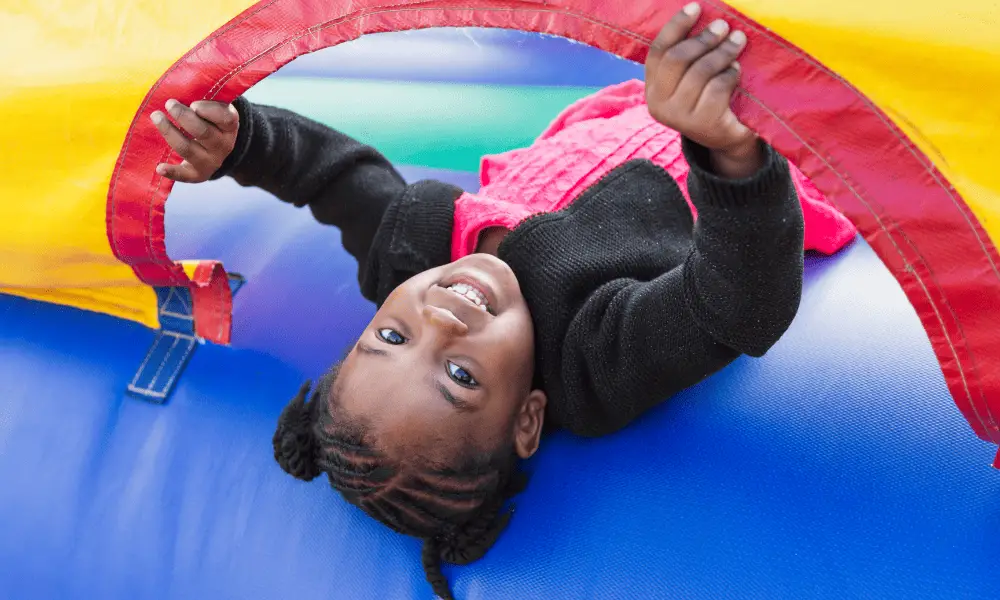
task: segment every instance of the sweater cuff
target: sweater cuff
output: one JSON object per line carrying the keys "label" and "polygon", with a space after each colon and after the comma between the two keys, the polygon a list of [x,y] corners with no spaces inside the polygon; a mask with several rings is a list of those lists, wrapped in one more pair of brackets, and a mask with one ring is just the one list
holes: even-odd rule
{"label": "sweater cuff", "polygon": [[255,123],[256,111],[254,105],[241,96],[232,101],[232,105],[236,108],[239,118],[238,123],[237,138],[233,149],[216,172],[209,179],[214,180],[231,175],[241,164],[249,149]]}
{"label": "sweater cuff", "polygon": [[[695,203],[704,202],[717,206],[734,208],[781,204],[787,201],[790,176],[787,160],[761,139],[759,143],[763,154],[763,164],[757,172],[745,178],[729,179],[718,176],[713,171],[710,158],[711,150],[683,136],[682,141],[682,150],[689,165],[694,182],[689,180],[689,190]],[[695,183],[700,192],[696,199],[690,184]]]}
{"label": "sweater cuff", "polygon": [[451,262],[451,245],[455,206],[455,201],[463,190],[449,184],[431,180],[425,180],[410,185],[401,197],[394,201],[387,207],[371,246],[366,267],[359,272],[362,295],[380,306],[396,287],[412,276],[432,268]]}

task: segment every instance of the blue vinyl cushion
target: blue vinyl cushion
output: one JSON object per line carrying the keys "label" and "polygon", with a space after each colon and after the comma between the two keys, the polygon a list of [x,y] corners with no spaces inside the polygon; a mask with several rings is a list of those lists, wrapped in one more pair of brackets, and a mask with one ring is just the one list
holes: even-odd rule
{"label": "blue vinyl cushion", "polygon": [[[1000,475],[989,467],[992,449],[975,437],[949,397],[925,334],[899,287],[862,240],[834,258],[809,257],[802,308],[788,335],[762,360],[745,359],[665,404],[620,434],[592,441],[554,434],[530,466],[535,474],[506,533],[482,562],[445,569],[459,599],[828,599],[1000,598]],[[103,316],[0,295],[0,599],[154,600],[429,599],[416,541],[390,532],[341,500],[323,480],[303,484],[282,473],[270,454],[276,416],[304,378],[318,376],[360,331],[375,309],[358,295],[353,261],[340,250],[338,231],[315,224],[309,215],[227,181],[177,187],[168,207],[168,245],[173,258],[216,257],[248,279],[235,302],[233,347],[203,345],[194,353],[168,404],[156,405],[127,396],[125,389],[155,336],[149,329]],[[403,168],[407,178],[433,176],[475,188],[474,175]]]}

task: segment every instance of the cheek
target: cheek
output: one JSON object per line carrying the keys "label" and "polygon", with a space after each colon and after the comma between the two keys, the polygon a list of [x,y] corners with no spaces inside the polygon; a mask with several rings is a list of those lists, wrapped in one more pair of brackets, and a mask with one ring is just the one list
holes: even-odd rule
{"label": "cheek", "polygon": [[385,309],[391,309],[392,305],[401,301],[408,301],[414,298],[418,298],[439,280],[442,272],[441,267],[422,272],[415,275],[398,286],[390,293],[379,312]]}
{"label": "cheek", "polygon": [[503,319],[491,333],[491,346],[498,350],[497,355],[493,359],[498,366],[502,364],[504,369],[524,369],[528,365],[532,365],[534,358],[534,336],[533,325],[526,311],[520,314],[512,315]]}

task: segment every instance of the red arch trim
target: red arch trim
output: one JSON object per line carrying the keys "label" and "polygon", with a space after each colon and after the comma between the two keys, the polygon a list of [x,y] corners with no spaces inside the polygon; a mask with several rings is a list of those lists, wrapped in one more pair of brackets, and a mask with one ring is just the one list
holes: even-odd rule
{"label": "red arch trim", "polygon": [[[707,0],[703,21],[723,15],[749,34],[749,50],[741,61],[745,70],[737,109],[741,117],[800,167],[857,226],[903,288],[926,328],[952,395],[978,436],[1000,444],[1000,336],[985,298],[1000,298],[1000,256],[972,212],[931,161],[866,97],[799,49],[727,6]],[[659,24],[682,5],[682,1],[614,3],[595,0],[265,0],[244,11],[176,62],[152,88],[135,115],[111,180],[107,213],[109,241],[119,259],[131,265],[141,280],[152,285],[213,286],[192,281],[165,255],[162,210],[172,184],[154,174],[154,164],[169,157],[169,151],[147,118],[170,97],[191,101],[201,98],[229,101],[295,57],[371,33],[441,26],[475,26],[505,28],[553,34],[574,39],[633,60],[642,61]],[[228,300],[215,293],[201,293],[202,314],[215,315],[198,321],[197,333],[213,341],[228,342]]]}

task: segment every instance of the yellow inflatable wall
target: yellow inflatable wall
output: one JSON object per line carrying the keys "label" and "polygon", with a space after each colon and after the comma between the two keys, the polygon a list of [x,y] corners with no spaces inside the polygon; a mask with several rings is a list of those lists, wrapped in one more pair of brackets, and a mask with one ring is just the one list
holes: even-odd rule
{"label": "yellow inflatable wall", "polygon": [[[639,61],[658,25],[682,6],[682,1],[613,3],[602,0],[387,0],[238,0],[154,2],[149,0],[57,1],[10,0],[0,7],[0,174],[0,292],[96,311],[158,327],[155,286],[187,285],[193,289],[217,286],[206,302],[217,319],[197,333],[213,341],[227,342],[228,302],[216,284],[222,269],[210,262],[173,264],[162,245],[163,203],[171,186],[152,171],[158,158],[169,156],[146,117],[168,97],[230,99],[295,56],[371,32],[433,26],[501,26],[565,35]],[[1000,441],[1000,322],[1000,271],[995,242],[1000,239],[1000,170],[995,166],[1000,125],[1000,39],[996,0],[969,0],[951,7],[924,0],[805,2],[798,0],[705,0],[705,19],[722,15],[736,20],[751,34],[742,83],[748,101],[740,114],[787,155],[853,220],[903,286],[924,322],[955,399],[981,437]],[[783,104],[775,90],[812,98],[810,110]],[[881,147],[863,147],[878,132]]]}

